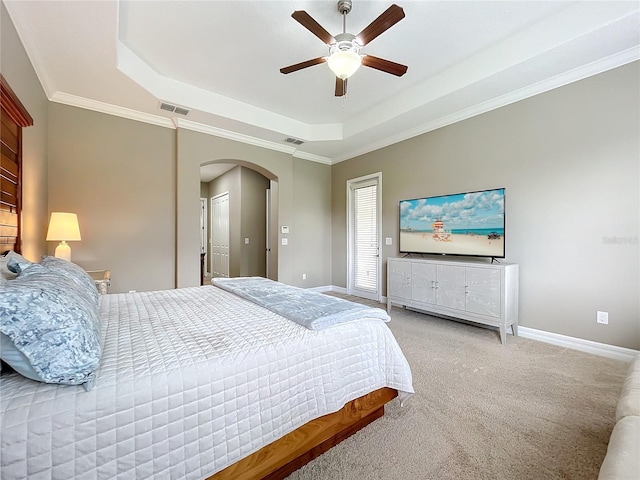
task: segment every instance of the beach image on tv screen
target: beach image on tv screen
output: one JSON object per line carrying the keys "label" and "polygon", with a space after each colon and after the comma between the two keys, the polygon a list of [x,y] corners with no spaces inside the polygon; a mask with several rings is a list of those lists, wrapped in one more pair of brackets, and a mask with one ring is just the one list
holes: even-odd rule
{"label": "beach image on tv screen", "polygon": [[504,257],[505,216],[504,211],[504,189],[491,190],[400,201],[400,252],[500,257]]}

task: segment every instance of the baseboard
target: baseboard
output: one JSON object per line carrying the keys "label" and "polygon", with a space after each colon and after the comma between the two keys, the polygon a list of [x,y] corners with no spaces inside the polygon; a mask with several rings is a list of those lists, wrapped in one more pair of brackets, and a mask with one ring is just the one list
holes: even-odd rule
{"label": "baseboard", "polygon": [[311,290],[316,291],[321,293],[328,292],[334,292],[343,294],[347,294],[347,289],[344,287],[339,287],[331,285],[327,285],[329,286],[323,286],[310,288],[309,290]]}
{"label": "baseboard", "polygon": [[[631,362],[640,352],[636,350],[592,341],[539,330],[527,327],[519,326],[518,331],[519,336],[551,344],[610,358],[627,362]],[[314,290],[322,292],[334,292],[347,294],[347,288],[330,285],[331,286],[316,287]],[[382,297],[381,303],[386,303],[386,297]]]}
{"label": "baseboard", "polygon": [[518,328],[518,334],[523,337],[568,348],[627,362],[629,362],[638,355],[640,351],[632,349],[605,344],[582,339],[520,326]]}

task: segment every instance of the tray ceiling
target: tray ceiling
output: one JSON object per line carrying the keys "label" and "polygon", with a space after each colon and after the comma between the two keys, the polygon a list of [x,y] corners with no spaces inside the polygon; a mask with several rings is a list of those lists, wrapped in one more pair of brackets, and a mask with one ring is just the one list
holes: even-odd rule
{"label": "tray ceiling", "polygon": [[[166,126],[187,128],[285,151],[309,160],[334,163],[631,62],[640,58],[640,4],[636,1],[397,1],[407,16],[360,51],[407,65],[409,71],[401,78],[363,67],[350,79],[347,97],[334,97],[334,78],[325,63],[283,76],[278,68],[328,54],[326,45],[290,17],[293,10],[305,10],[333,35],[342,32],[342,20],[333,0],[299,1],[31,1],[3,0],[50,100]],[[354,0],[346,30],[356,34],[384,11],[392,2]],[[163,102],[189,110],[187,116],[159,108]],[[300,146],[286,141],[287,137],[303,141]]]}

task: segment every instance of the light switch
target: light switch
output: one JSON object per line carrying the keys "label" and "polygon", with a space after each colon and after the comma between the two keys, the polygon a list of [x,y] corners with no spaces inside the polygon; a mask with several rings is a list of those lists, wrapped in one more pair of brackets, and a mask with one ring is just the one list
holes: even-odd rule
{"label": "light switch", "polygon": [[245,245],[247,245],[251,242],[249,242],[249,238],[247,237],[245,237],[244,241]]}
{"label": "light switch", "polygon": [[288,245],[288,238],[282,238],[281,240],[281,244],[284,245]]}

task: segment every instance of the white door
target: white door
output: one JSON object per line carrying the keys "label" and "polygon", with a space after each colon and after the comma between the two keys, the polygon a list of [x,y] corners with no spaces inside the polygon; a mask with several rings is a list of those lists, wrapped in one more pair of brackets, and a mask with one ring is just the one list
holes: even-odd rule
{"label": "white door", "polygon": [[380,301],[381,297],[381,283],[380,276],[381,268],[380,257],[381,191],[381,172],[371,175],[347,181],[347,192],[348,202],[347,223],[348,237],[347,290],[349,294]]}
{"label": "white door", "polygon": [[229,193],[225,193],[211,198],[211,270],[212,278],[217,277],[229,277]]}
{"label": "white door", "polygon": [[207,254],[207,237],[208,239],[207,230],[207,198],[200,198],[200,228],[201,250],[200,254]]}

